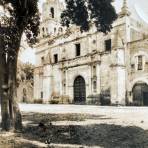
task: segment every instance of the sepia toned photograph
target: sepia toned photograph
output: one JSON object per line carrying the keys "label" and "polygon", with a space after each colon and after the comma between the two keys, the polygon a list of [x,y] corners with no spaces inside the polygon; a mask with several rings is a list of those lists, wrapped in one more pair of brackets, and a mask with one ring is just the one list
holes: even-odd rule
{"label": "sepia toned photograph", "polygon": [[0,0],[0,148],[148,148],[148,0]]}

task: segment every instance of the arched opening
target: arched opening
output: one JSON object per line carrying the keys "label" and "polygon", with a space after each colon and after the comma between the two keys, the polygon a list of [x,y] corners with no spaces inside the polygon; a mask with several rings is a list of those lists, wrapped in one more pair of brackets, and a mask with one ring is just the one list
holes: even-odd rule
{"label": "arched opening", "polygon": [[80,76],[76,77],[76,79],[74,81],[74,102],[77,103],[85,103],[86,99],[86,90],[85,81],[83,77],[81,76]]}
{"label": "arched opening", "polygon": [[23,100],[21,101],[26,102],[27,100],[27,92],[26,88],[23,88]]}
{"label": "arched opening", "polygon": [[148,85],[146,83],[140,82],[142,83],[136,83],[133,88],[132,93],[133,91],[133,103],[136,105],[141,106],[139,105],[144,106],[148,106]]}
{"label": "arched opening", "polygon": [[63,28],[61,27],[60,26],[58,31],[61,33],[63,32]]}

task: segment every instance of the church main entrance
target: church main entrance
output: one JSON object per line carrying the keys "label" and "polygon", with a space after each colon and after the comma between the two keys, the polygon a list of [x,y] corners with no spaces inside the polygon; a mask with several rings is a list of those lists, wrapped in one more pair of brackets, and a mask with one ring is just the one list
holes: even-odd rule
{"label": "church main entrance", "polygon": [[145,83],[138,83],[134,85],[133,90],[133,100],[136,105],[139,105],[148,106],[148,85]]}
{"label": "church main entrance", "polygon": [[79,76],[75,78],[77,79],[74,80],[74,103],[85,103],[86,99],[86,90],[85,81],[83,77]]}

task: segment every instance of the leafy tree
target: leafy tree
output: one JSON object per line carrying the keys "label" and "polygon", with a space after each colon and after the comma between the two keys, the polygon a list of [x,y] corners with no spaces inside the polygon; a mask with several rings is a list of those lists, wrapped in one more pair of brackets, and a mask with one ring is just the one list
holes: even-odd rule
{"label": "leafy tree", "polygon": [[26,75],[26,80],[33,80],[33,70],[34,66],[32,64],[28,63],[26,63],[25,65],[24,63],[23,70]]}
{"label": "leafy tree", "polygon": [[115,10],[111,3],[112,3],[112,0],[65,0],[66,2],[66,8],[61,15],[61,24],[68,27],[71,25],[69,24],[74,24],[78,26],[80,26],[81,31],[88,31],[90,28],[90,23],[94,23],[97,28],[98,31],[105,33],[109,32],[111,30],[113,21],[117,18],[117,15]]}
{"label": "leafy tree", "polygon": [[28,43],[32,44],[36,42],[36,38],[39,32],[39,16],[37,0],[0,0],[0,4],[4,9],[7,15],[5,15],[1,18],[0,27],[0,59],[1,59],[0,63],[0,67],[1,71],[0,76],[1,88],[0,86],[1,98],[1,106],[2,122],[2,126],[3,130],[9,130],[12,128],[18,130],[22,128],[21,118],[21,114],[19,110],[19,108],[16,102],[15,103],[16,93],[16,86],[17,80],[16,82],[17,64],[17,59],[20,46],[21,40],[23,33],[25,33],[27,38]]}
{"label": "leafy tree", "polygon": [[33,74],[34,70],[33,72],[34,68],[34,67],[35,66],[30,63],[22,63],[19,61],[18,67],[17,70],[18,68],[17,77],[18,81],[22,81],[20,82],[27,81],[33,81],[33,76],[34,72]]}

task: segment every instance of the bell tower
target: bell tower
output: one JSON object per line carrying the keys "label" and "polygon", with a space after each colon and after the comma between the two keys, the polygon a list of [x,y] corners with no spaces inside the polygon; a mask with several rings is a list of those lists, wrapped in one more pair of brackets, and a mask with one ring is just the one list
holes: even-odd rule
{"label": "bell tower", "polygon": [[47,2],[43,3],[42,8],[42,18],[40,31],[42,35],[42,37],[44,37],[58,34],[59,32],[59,31],[63,30],[60,23],[60,18],[61,14],[64,9],[64,4],[58,0],[47,0],[45,1]]}

